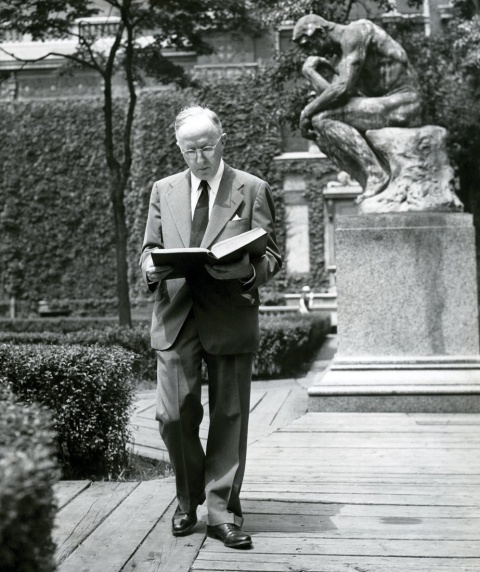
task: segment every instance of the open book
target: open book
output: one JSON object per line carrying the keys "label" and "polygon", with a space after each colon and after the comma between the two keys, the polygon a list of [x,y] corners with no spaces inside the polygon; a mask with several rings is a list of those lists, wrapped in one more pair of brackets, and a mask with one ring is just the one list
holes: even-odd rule
{"label": "open book", "polygon": [[255,228],[243,233],[216,243],[210,249],[200,248],[153,249],[150,253],[155,266],[169,265],[173,267],[172,273],[168,275],[166,279],[180,278],[196,272],[206,264],[214,265],[231,263],[241,259],[245,252],[249,253],[251,259],[260,257],[266,252],[267,240],[267,232],[261,228]]}

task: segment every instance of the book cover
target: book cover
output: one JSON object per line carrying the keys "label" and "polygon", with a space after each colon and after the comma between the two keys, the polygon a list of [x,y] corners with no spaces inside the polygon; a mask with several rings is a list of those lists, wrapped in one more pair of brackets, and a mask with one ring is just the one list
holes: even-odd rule
{"label": "book cover", "polygon": [[266,253],[267,237],[267,232],[259,227],[214,244],[211,249],[201,248],[156,249],[151,251],[152,260],[155,266],[171,265],[174,271],[165,279],[181,278],[199,271],[206,264],[228,264],[241,259],[245,252],[249,252],[250,260],[261,256]]}

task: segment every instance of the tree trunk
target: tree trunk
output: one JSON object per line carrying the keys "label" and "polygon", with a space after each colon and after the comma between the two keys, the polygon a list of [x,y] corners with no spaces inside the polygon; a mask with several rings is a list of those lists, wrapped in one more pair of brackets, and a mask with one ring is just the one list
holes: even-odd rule
{"label": "tree trunk", "polygon": [[121,176],[117,174],[111,173],[111,199],[113,208],[115,227],[116,265],[116,277],[119,324],[130,327],[132,324],[128,277],[127,246],[127,239],[128,235],[126,221],[124,200],[125,188],[125,183]]}

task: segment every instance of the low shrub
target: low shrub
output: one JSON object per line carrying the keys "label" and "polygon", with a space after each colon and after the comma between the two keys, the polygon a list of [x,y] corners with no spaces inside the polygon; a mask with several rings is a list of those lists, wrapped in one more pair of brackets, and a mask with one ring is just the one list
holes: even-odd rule
{"label": "low shrub", "polygon": [[254,377],[258,379],[266,379],[276,377],[293,377],[303,373],[305,369],[316,355],[330,329],[330,322],[328,318],[316,315],[290,315],[262,316],[260,323],[260,347],[254,358]]}
{"label": "low shrub", "polygon": [[58,454],[65,478],[116,475],[126,465],[129,433],[128,424],[134,393],[131,375],[133,355],[120,347],[72,346],[36,344],[17,345],[0,343],[0,369],[16,394],[23,400],[30,403],[38,402],[47,407],[53,412],[54,426],[57,433]]}
{"label": "low shrub", "polygon": [[56,508],[52,488],[59,475],[52,445],[55,438],[49,413],[36,405],[20,403],[8,389],[6,380],[0,379],[0,565],[2,572],[53,572],[56,568],[54,560],[55,546],[52,539],[52,532]]}
{"label": "low shrub", "polygon": [[[305,316],[297,314],[267,316],[260,314],[260,348],[254,359],[254,379],[266,379],[274,377],[287,377],[299,375],[317,352],[330,328],[329,319],[313,314]],[[155,352],[150,345],[150,324],[144,323],[130,328],[126,328],[118,326],[99,329],[90,329],[64,333],[58,332],[0,332],[0,342],[56,344],[78,344],[85,345],[96,344],[102,346],[120,346],[134,353],[133,370],[137,380],[156,382],[156,361]]]}
{"label": "low shrub", "polygon": [[134,353],[133,369],[136,379],[156,379],[156,355],[150,344],[150,324],[142,323],[130,328],[118,326],[107,326],[101,329],[94,329],[90,328],[63,333],[58,331],[52,331],[38,332],[34,331],[18,332],[0,332],[0,342],[12,342],[16,344],[30,344],[65,345],[77,344],[82,345],[119,346]]}
{"label": "low shrub", "polygon": [[18,319],[13,320],[9,319],[0,319],[0,332],[34,332],[38,333],[43,332],[54,332],[63,333],[79,331],[87,329],[103,329],[107,327],[114,327],[118,322],[118,317],[80,317],[45,317]]}

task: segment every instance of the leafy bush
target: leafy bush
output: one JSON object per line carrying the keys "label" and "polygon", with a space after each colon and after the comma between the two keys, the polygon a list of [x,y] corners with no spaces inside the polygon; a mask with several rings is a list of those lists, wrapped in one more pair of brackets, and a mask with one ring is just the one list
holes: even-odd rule
{"label": "leafy bush", "polygon": [[0,332],[58,332],[62,333],[71,332],[89,329],[101,329],[114,326],[118,323],[118,317],[110,316],[112,317],[61,317],[17,319],[13,320],[7,319],[0,319]]}
{"label": "leafy bush", "polygon": [[330,328],[330,323],[328,319],[317,315],[307,316],[265,316],[260,322],[260,347],[254,358],[254,374],[256,378],[265,379],[273,377],[282,377],[297,376],[314,357],[316,353],[320,348]]}
{"label": "leafy bush", "polygon": [[0,379],[0,565],[2,572],[52,572],[56,569],[54,558],[55,545],[51,539],[55,513],[55,506],[52,486],[59,476],[51,445],[54,440],[54,434],[51,429],[51,418],[47,412],[35,405],[19,403],[8,389],[5,380]]}
{"label": "leafy bush", "polygon": [[18,344],[70,345],[75,344],[82,345],[119,346],[134,353],[132,366],[136,379],[156,379],[156,355],[150,344],[150,324],[142,323],[131,328],[108,325],[101,329],[90,328],[83,330],[62,332],[56,331],[37,332],[33,331],[19,332],[0,332],[0,342],[12,342]]}
{"label": "leafy bush", "polygon": [[119,347],[72,346],[26,345],[0,344],[0,369],[16,394],[29,403],[38,402],[46,406],[53,412],[54,426],[57,433],[58,452],[65,477],[116,474],[124,467],[127,457],[126,447],[129,435],[128,422],[134,393],[131,382],[132,354]]}
{"label": "leafy bush", "polygon": [[[298,375],[302,369],[312,358],[321,345],[330,326],[327,319],[316,316],[267,316],[260,314],[260,349],[255,356],[254,377],[258,379],[267,379],[273,377],[285,377]],[[156,359],[155,352],[150,345],[150,324],[144,323],[131,328],[117,327],[106,327],[100,330],[91,329],[66,333],[56,332],[0,332],[0,342],[12,342],[18,344],[78,344],[85,345],[96,344],[107,347],[120,346],[134,353],[133,368],[137,380],[156,380]]]}

